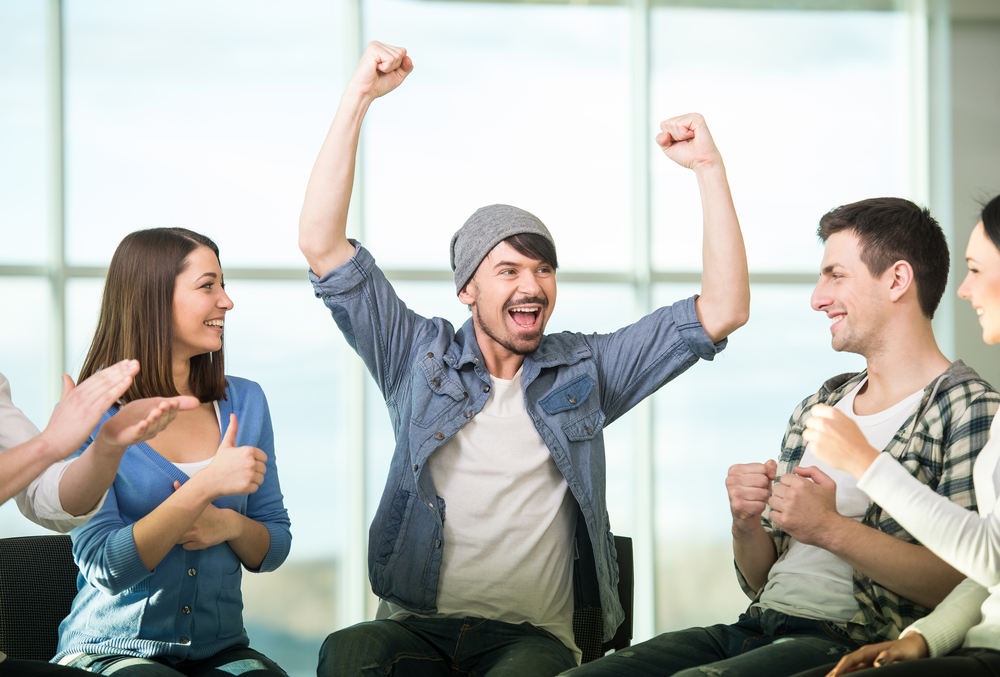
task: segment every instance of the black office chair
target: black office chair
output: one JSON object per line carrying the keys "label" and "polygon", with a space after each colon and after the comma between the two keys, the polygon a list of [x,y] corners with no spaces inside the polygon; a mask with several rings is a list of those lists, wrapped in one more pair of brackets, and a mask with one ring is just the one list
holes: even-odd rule
{"label": "black office chair", "polygon": [[633,558],[632,539],[627,537],[614,536],[619,572],[618,595],[626,616],[613,637],[609,642],[603,642],[603,615],[600,608],[575,610],[573,624],[575,640],[582,653],[582,663],[587,663],[603,656],[612,649],[617,651],[630,646],[633,635],[633,613],[634,597]]}
{"label": "black office chair", "polygon": [[78,570],[72,558],[70,537],[63,535],[48,535],[0,539],[0,650],[13,659],[48,661],[56,654],[59,624],[69,614],[72,602],[77,593],[76,578]]}

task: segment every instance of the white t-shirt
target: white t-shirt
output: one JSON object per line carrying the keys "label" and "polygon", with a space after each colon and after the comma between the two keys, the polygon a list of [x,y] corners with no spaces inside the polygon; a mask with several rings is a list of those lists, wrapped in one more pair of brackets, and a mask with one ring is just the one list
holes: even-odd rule
{"label": "white t-shirt", "polygon": [[[437,612],[427,617],[440,618],[478,617],[516,624],[529,623],[552,633],[574,652],[579,663],[581,653],[575,644],[572,625],[574,607],[572,578],[577,507],[566,482],[526,412],[520,370],[511,381],[491,377],[491,395],[485,407],[451,439],[431,455],[428,466],[436,491],[445,503],[443,552],[437,595]],[[399,619],[418,615],[382,600],[376,617]]]}
{"label": "white t-shirt", "polygon": [[[794,616],[845,623],[856,615],[858,606],[854,596],[852,567],[835,555],[819,547],[802,544],[793,538],[788,549],[771,568],[761,599],[755,606],[765,609],[773,609]],[[854,401],[857,394],[867,381],[866,377],[860,384],[837,403],[835,407],[856,422],[871,446],[877,449],[885,448],[922,399],[922,389],[882,412],[867,416],[856,415],[854,411]],[[837,484],[836,495],[837,511],[842,515],[860,521],[868,509],[870,498],[857,487],[857,480],[849,473],[835,469],[817,458],[807,446],[800,462],[800,466],[815,466],[832,478]]]}

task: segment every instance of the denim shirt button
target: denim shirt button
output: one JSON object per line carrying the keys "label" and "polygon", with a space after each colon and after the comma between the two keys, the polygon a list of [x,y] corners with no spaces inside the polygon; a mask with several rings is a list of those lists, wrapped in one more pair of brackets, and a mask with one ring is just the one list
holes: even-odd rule
{"label": "denim shirt button", "polygon": [[435,543],[435,548],[440,548],[442,543],[441,542],[440,540],[436,540]]}
{"label": "denim shirt button", "polygon": [[434,508],[434,504],[433,503],[429,503],[429,508],[433,509]]}
{"label": "denim shirt button", "polygon": [[468,394],[467,392],[463,391],[463,398],[468,398]]}
{"label": "denim shirt button", "polygon": [[487,394],[490,390],[490,386],[484,386],[483,388],[483,392]]}
{"label": "denim shirt button", "polygon": [[186,605],[182,607],[182,613],[185,614],[191,614],[191,607]]}
{"label": "denim shirt button", "polygon": [[418,464],[414,464],[413,467],[414,472],[417,472],[419,468]]}
{"label": "denim shirt button", "polygon": [[180,644],[185,645],[189,644],[190,640],[189,638],[185,637],[181,637],[180,640]]}
{"label": "denim shirt button", "polygon": [[444,439],[444,437],[443,433],[439,432],[435,433],[434,438],[439,441]]}
{"label": "denim shirt button", "polygon": [[470,418],[473,416],[473,412],[471,411],[466,411],[465,414],[464,414],[466,418]]}
{"label": "denim shirt button", "polygon": [[192,568],[189,568],[187,573],[190,577],[194,577],[196,574],[196,569]]}
{"label": "denim shirt button", "polygon": [[428,352],[427,355],[428,358],[432,358],[434,357],[434,353],[432,352]]}
{"label": "denim shirt button", "polygon": [[435,387],[440,387],[440,381],[436,378],[432,380],[432,385]]}
{"label": "denim shirt button", "polygon": [[585,427],[585,434],[590,435],[592,434],[592,429],[588,427]]}
{"label": "denim shirt button", "polygon": [[569,395],[568,400],[570,404],[575,404],[577,403],[577,399],[574,397]]}

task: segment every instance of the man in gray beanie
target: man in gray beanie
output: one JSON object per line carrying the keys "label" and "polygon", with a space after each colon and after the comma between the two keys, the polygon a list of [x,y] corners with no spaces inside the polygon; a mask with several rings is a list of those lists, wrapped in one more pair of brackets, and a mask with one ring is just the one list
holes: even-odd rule
{"label": "man in gray beanie", "polygon": [[666,155],[697,175],[704,213],[702,294],[659,309],[630,326],[610,334],[543,333],[556,302],[556,246],[547,228],[531,213],[503,204],[478,209],[451,239],[451,260],[458,297],[473,315],[458,331],[446,319],[421,317],[403,305],[367,250],[345,236],[359,132],[369,104],[398,86],[414,67],[404,49],[370,42],[345,93],[311,175],[300,220],[299,245],[308,262],[315,293],[327,305],[348,342],[362,358],[385,397],[397,438],[384,492],[369,532],[369,574],[373,592],[381,599],[375,620],[330,634],[320,652],[319,677],[378,674],[549,677],[581,663],[572,623],[574,611],[603,616],[604,640],[611,639],[624,617],[617,593],[618,570],[605,497],[604,427],[700,359],[711,360],[726,344],[726,337],[749,319],[749,290],[746,256],[721,157],[701,116],[688,115],[664,121],[656,140]]}

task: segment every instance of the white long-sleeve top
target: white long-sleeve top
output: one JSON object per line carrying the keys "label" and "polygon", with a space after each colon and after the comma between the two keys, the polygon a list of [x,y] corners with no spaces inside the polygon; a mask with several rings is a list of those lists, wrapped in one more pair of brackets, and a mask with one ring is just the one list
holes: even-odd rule
{"label": "white long-sleeve top", "polygon": [[[15,500],[21,513],[30,520],[47,529],[65,533],[88,522],[104,502],[103,496],[92,511],[80,516],[73,516],[63,510],[59,496],[59,482],[72,460],[58,462],[49,467],[24,490],[15,496]],[[34,425],[12,402],[9,382],[4,375],[0,372],[0,454],[37,436],[40,432]]]}
{"label": "white long-sleeve top", "polygon": [[919,620],[902,632],[917,631],[925,638],[932,656],[946,655],[960,646],[1000,649],[1000,504],[997,500],[1000,483],[1000,416],[996,416],[991,424],[990,439],[980,453],[972,470],[978,513],[965,509],[935,492],[915,478],[891,456],[882,453],[861,477],[857,485],[925,546],[968,577],[953,590],[929,616]]}

